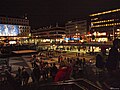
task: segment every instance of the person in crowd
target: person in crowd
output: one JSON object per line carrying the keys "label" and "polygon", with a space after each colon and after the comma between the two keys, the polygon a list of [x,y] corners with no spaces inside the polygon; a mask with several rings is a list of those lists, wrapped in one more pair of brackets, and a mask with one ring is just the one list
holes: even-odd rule
{"label": "person in crowd", "polygon": [[32,83],[35,83],[35,78],[33,70],[34,69],[33,67],[31,74]]}
{"label": "person in crowd", "polygon": [[79,60],[78,58],[79,62],[79,65],[81,68],[82,64],[82,59]]}
{"label": "person in crowd", "polygon": [[22,68],[18,67],[18,71],[17,69],[19,76],[21,73],[21,69]]}
{"label": "person in crowd", "polygon": [[84,68],[86,64],[86,62],[85,58],[83,58],[82,63],[82,67]]}
{"label": "person in crowd", "polygon": [[22,76],[21,78],[22,71],[20,67],[19,66],[15,77],[15,78],[19,86],[20,85],[21,87],[22,83]]}
{"label": "person in crowd", "polygon": [[23,66],[21,74],[22,80],[22,85],[27,85],[28,84],[29,76],[29,75],[25,68]]}
{"label": "person in crowd", "polygon": [[33,73],[32,73],[34,80],[33,78],[33,82],[37,82],[38,84],[40,77],[40,71],[39,66],[36,65],[33,69]]}
{"label": "person in crowd", "polygon": [[50,77],[52,77],[52,70],[53,64],[51,62],[49,68],[50,73]]}
{"label": "person in crowd", "polygon": [[98,54],[97,53],[96,60],[96,67],[100,69],[103,69],[105,66],[104,57],[104,53],[103,52]]}
{"label": "person in crowd", "polygon": [[72,76],[73,67],[72,66],[72,62],[70,60],[70,64],[68,61],[66,65],[67,69],[66,76],[65,75],[65,80],[69,80]]}
{"label": "person in crowd", "polygon": [[43,65],[41,69],[41,74],[43,78],[43,80],[46,80],[46,76],[45,65],[47,64],[43,63]]}
{"label": "person in crowd", "polygon": [[97,69],[96,70],[96,74],[100,75],[105,71],[106,59],[107,61],[106,50],[105,49],[101,49],[101,52],[97,54],[96,59],[96,65]]}
{"label": "person in crowd", "polygon": [[72,59],[71,58],[69,62],[68,63],[70,64],[68,64],[71,70],[70,77],[71,79],[73,70],[74,63]]}
{"label": "person in crowd", "polygon": [[47,62],[44,68],[45,72],[45,78],[48,79],[49,69],[48,62]]}
{"label": "person in crowd", "polygon": [[[5,72],[7,79],[8,84],[9,83],[11,87],[14,87],[13,90],[19,90],[17,89],[21,87],[18,86],[20,86],[16,81],[14,77],[12,76],[10,72],[6,70]],[[1,90],[1,89],[0,88],[0,90]],[[6,89],[5,88],[5,90],[6,90]],[[7,90],[8,90],[8,89],[7,88]]]}
{"label": "person in crowd", "polygon": [[53,65],[51,69],[52,79],[54,80],[55,77],[58,71],[58,68],[57,68],[55,63],[53,63]]}
{"label": "person in crowd", "polygon": [[79,72],[80,66],[79,62],[74,60],[73,69],[72,77],[73,76],[74,77],[76,77]]}
{"label": "person in crowd", "polygon": [[106,67],[108,71],[108,72],[112,74],[114,71],[118,70],[119,67],[120,55],[118,51],[118,49],[120,46],[120,40],[119,39],[115,39],[113,42],[113,46],[111,48],[109,52],[108,58],[106,63]]}
{"label": "person in crowd", "polygon": [[69,63],[65,63],[67,62],[62,61],[59,69],[56,75],[54,80],[55,82],[60,81],[68,80],[69,79],[71,74],[70,74],[72,70],[70,66],[67,64]]}
{"label": "person in crowd", "polygon": [[67,62],[70,63],[70,58],[68,57],[66,57]]}
{"label": "person in crowd", "polygon": [[60,56],[58,56],[58,63],[60,63]]}
{"label": "person in crowd", "polygon": [[36,60],[37,62],[36,58],[36,55],[33,55],[31,62],[33,69],[36,65]]}

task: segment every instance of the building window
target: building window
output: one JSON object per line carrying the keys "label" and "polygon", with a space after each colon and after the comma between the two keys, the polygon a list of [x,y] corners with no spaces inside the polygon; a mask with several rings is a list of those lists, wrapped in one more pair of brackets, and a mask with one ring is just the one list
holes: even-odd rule
{"label": "building window", "polygon": [[77,24],[75,27],[76,28],[78,28]]}

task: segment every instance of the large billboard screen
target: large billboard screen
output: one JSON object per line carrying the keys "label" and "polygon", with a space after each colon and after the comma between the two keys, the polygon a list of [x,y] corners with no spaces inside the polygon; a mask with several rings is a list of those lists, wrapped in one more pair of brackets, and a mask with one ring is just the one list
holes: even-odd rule
{"label": "large billboard screen", "polygon": [[18,25],[14,25],[4,24],[0,24],[0,36],[17,36],[19,33],[19,29]]}

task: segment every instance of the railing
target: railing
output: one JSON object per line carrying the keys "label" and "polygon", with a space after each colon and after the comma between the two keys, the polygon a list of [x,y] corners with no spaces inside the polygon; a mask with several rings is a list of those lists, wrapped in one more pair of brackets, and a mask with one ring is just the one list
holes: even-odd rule
{"label": "railing", "polygon": [[76,86],[74,82],[64,83],[66,82],[63,82],[59,83],[54,83],[41,85],[36,89],[39,90],[84,90],[82,87],[78,86]]}

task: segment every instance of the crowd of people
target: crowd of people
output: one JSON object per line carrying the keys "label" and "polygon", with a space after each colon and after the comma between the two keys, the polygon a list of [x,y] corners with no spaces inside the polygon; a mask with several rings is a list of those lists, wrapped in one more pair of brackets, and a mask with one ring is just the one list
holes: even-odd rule
{"label": "crowd of people", "polygon": [[[31,61],[32,67],[31,69],[33,70],[30,72],[27,71],[27,68],[24,67],[20,68],[22,67],[18,67],[17,71],[15,76],[14,76],[8,71],[6,71],[10,73],[8,74],[12,76],[11,77],[7,77],[9,78],[13,77],[11,78],[14,79],[15,84],[18,86],[24,86],[29,85],[30,82],[29,82],[31,79],[31,83],[39,83],[40,81],[44,81],[51,80],[51,82],[55,82],[67,80],[79,73],[85,66],[85,58],[82,59],[78,58],[72,58],[66,57],[61,60],[59,61],[61,62],[52,63],[42,62],[43,61],[39,62],[38,62],[35,55],[34,55],[32,59],[34,61]],[[56,66],[58,65],[59,63],[59,66]],[[57,63],[57,65],[55,64]],[[10,80],[12,79],[8,79]]]}
{"label": "crowd of people", "polygon": [[[36,55],[33,55],[33,57],[31,61],[32,67],[33,68],[32,72],[31,76],[32,74],[32,78],[33,82],[39,82],[41,79],[46,80],[49,78],[52,78],[52,81],[60,81],[68,79],[70,79],[71,75],[75,76],[75,74],[77,74],[80,70],[84,68],[86,63],[85,58],[81,59],[79,57],[75,58],[64,57],[60,56],[62,55],[58,56],[58,62],[52,63],[45,62],[41,62],[43,61],[41,60],[36,59]],[[57,65],[55,64],[57,63]],[[73,72],[75,73],[72,73]]]}

